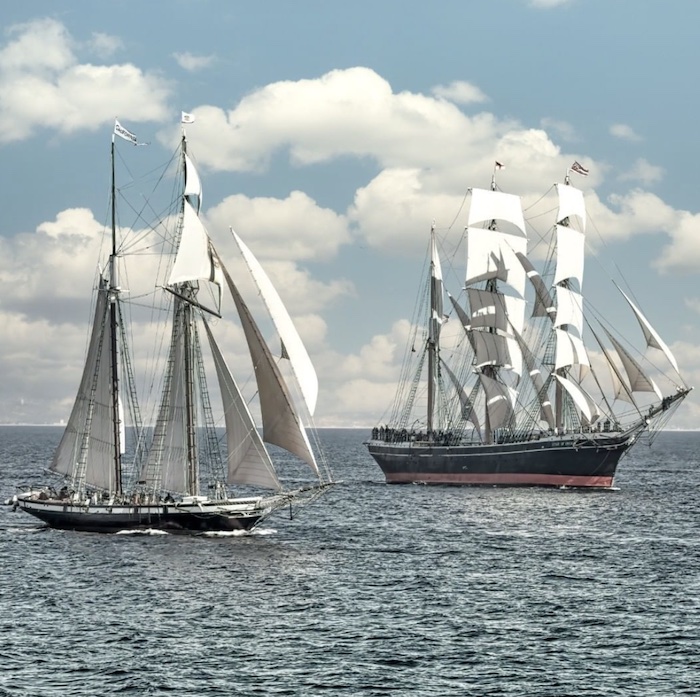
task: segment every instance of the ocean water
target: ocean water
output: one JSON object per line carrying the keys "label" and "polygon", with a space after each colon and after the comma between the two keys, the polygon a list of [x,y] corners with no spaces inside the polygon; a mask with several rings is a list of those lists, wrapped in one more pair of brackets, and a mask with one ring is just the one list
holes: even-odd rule
{"label": "ocean water", "polygon": [[[669,696],[698,694],[700,667],[700,507],[699,500],[700,433],[663,433],[650,449],[641,443],[621,462],[614,492],[561,490],[388,486],[362,445],[363,430],[326,430],[321,432],[335,475],[342,482],[292,519],[280,512],[253,534],[213,538],[160,535],[103,535],[45,530],[26,514],[0,507],[0,696],[31,697],[118,695],[239,696],[270,695],[514,696]],[[61,430],[43,427],[1,427],[0,432],[0,496],[4,501],[19,485],[39,481]]]}

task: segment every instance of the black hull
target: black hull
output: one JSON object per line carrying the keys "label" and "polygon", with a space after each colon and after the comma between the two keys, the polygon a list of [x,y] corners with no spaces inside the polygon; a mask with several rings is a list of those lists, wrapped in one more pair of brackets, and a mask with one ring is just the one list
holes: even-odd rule
{"label": "black hull", "polygon": [[41,520],[52,528],[88,532],[115,533],[120,531],[157,530],[173,533],[198,534],[209,532],[247,531],[252,529],[270,514],[270,510],[262,507],[225,513],[189,506],[185,508],[175,505],[116,505],[109,507],[80,506],[58,501],[47,501],[20,496],[15,503],[17,507]]}
{"label": "black hull", "polygon": [[617,465],[621,457],[634,442],[634,437],[628,433],[586,439],[555,438],[489,445],[466,445],[448,446],[425,443],[394,443],[372,440],[367,443],[369,452],[381,468],[388,483],[418,483],[447,485],[536,486],[599,488],[609,488],[613,486]]}

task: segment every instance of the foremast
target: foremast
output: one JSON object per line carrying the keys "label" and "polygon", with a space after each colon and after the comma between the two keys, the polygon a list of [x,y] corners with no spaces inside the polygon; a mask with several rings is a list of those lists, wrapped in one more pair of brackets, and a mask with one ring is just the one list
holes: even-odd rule
{"label": "foremast", "polygon": [[496,163],[490,189],[471,189],[471,202],[467,225],[467,263],[465,283],[469,307],[461,322],[471,344],[474,355],[473,362],[484,398],[484,426],[481,440],[486,443],[494,442],[496,429],[511,429],[515,422],[516,386],[522,373],[523,355],[517,339],[524,327],[526,273],[517,256],[526,252],[527,238],[520,197],[497,190],[494,172],[503,166]]}
{"label": "foremast", "polygon": [[110,356],[110,369],[112,388],[113,432],[114,446],[114,493],[119,497],[122,493],[122,457],[123,445],[121,441],[122,426],[121,419],[118,342],[118,303],[120,290],[118,280],[116,225],[116,189],[115,166],[115,136],[113,132],[111,146],[111,232],[112,244],[109,262],[110,271],[109,278],[109,306],[110,340],[111,347]]}

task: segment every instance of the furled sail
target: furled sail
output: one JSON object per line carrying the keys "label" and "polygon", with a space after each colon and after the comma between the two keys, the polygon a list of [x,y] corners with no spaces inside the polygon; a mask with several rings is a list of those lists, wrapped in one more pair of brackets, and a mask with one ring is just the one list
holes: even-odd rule
{"label": "furled sail", "polygon": [[50,467],[54,471],[69,476],[77,476],[76,467],[83,469],[86,483],[102,489],[114,490],[115,452],[113,421],[113,404],[111,388],[111,348],[109,314],[109,292],[107,279],[101,278],[97,298],[93,326],[83,373],[74,405],[67,425]]}
{"label": "furled sail", "polygon": [[281,373],[248,308],[223,263],[221,267],[238,312],[245,334],[254,368],[258,389],[263,427],[263,441],[277,445],[294,454],[308,464],[319,475],[318,466],[303,426],[294,406]]}
{"label": "furled sail", "polygon": [[232,230],[234,238],[264,301],[284,346],[293,371],[306,404],[309,414],[313,415],[316,405],[318,393],[318,380],[316,372],[305,347],[280,297],[263,268],[250,250],[236,233]]}
{"label": "furled sail", "polygon": [[247,405],[238,388],[207,322],[204,323],[214,360],[223,403],[226,428],[228,483],[254,485],[276,489],[281,488],[275,469],[256,427]]}
{"label": "furled sail", "polygon": [[669,348],[636,305],[630,299],[622,290],[618,288],[628,303],[635,314],[639,323],[648,346],[661,350],[675,370],[679,372],[678,366],[675,358]]}

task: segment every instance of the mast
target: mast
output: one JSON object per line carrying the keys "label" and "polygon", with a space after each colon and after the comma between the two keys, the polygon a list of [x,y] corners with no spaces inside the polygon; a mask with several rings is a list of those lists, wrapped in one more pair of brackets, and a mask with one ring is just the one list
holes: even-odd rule
{"label": "mast", "polygon": [[435,227],[434,223],[431,227],[431,237],[430,247],[431,251],[430,272],[430,304],[431,314],[429,322],[429,333],[427,349],[428,355],[428,384],[427,407],[427,430],[430,438],[433,431],[436,393],[436,374],[439,355],[439,337],[443,311],[443,287],[441,267],[435,237]]}
{"label": "mast", "polygon": [[[484,442],[490,445],[493,441],[493,431],[488,406],[486,406],[484,416]],[[485,365],[482,369],[483,374],[488,378],[495,379],[498,372],[494,365]],[[497,277],[487,279],[485,289],[490,292],[497,293],[498,289]],[[497,191],[496,180],[496,171],[502,168],[501,163],[496,162],[493,170],[490,188],[493,192]],[[492,219],[488,226],[488,230],[497,231],[497,224],[495,219]],[[490,327],[486,330],[491,333],[496,333],[495,328]]]}
{"label": "mast", "polygon": [[[196,293],[195,286],[190,282],[186,282],[187,292],[183,310],[184,318],[183,325],[185,385],[186,431],[187,449],[186,478],[189,495],[197,495],[199,491],[199,483],[196,420],[196,410],[194,376],[194,355],[193,324],[194,320],[192,308],[190,302],[195,299]],[[186,154],[186,136],[183,125],[182,142],[182,149],[183,171],[187,177]],[[182,199],[182,213],[184,221],[185,194]]]}
{"label": "mast", "polygon": [[120,412],[118,356],[118,344],[117,340],[118,326],[118,310],[117,306],[119,293],[117,273],[116,213],[115,157],[115,138],[113,133],[111,148],[111,203],[112,248],[110,258],[110,283],[109,292],[110,306],[109,310],[110,332],[110,362],[112,394],[114,461],[114,490],[117,495],[122,493],[121,433]]}

